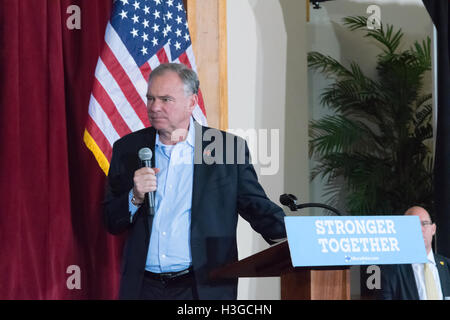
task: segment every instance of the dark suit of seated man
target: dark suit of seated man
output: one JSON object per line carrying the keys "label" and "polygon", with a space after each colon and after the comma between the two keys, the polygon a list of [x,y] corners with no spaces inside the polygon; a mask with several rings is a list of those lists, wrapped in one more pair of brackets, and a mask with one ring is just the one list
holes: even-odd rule
{"label": "dark suit of seated man", "polygon": [[[237,260],[236,228],[239,214],[251,224],[252,228],[261,234],[267,242],[286,237],[284,222],[284,213],[281,208],[269,200],[259,182],[250,160],[249,150],[244,140],[222,131],[201,126],[192,119],[192,112],[197,104],[199,83],[196,73],[180,64],[162,64],[150,74],[147,97],[148,101],[147,108],[151,127],[130,134],[115,142],[108,177],[107,193],[104,205],[104,219],[108,231],[113,234],[128,232],[123,254],[119,299],[237,299],[237,279],[212,281],[209,277],[210,270]],[[153,153],[152,168],[141,168],[138,152],[143,147],[149,147]],[[148,192],[155,192],[154,216],[150,212],[144,197]]]}
{"label": "dark suit of seated man", "polygon": [[411,264],[389,265],[382,266],[381,271],[381,288],[380,293],[382,299],[391,300],[441,300],[446,297],[450,297],[450,260],[447,258],[432,252],[432,240],[436,230],[436,225],[432,222],[429,214],[425,209],[416,206],[407,210],[405,215],[415,215],[419,217],[422,228],[422,232],[425,244],[428,262],[424,264]]}

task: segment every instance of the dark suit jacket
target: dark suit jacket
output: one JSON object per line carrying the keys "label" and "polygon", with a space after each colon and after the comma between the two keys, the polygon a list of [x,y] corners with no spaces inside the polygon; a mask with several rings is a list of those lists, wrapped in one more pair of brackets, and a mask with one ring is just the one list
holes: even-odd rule
{"label": "dark suit jacket", "polygon": [[[249,153],[245,140],[219,130],[203,127],[195,122],[195,154],[193,192],[192,199],[190,240],[193,268],[196,280],[199,299],[237,299],[237,279],[214,281],[209,280],[209,272],[215,268],[237,260],[236,228],[239,214],[249,222],[254,230],[260,233],[266,241],[286,237],[284,222],[284,213],[281,208],[269,200],[258,181],[254,168],[249,162]],[[153,217],[149,215],[146,205],[141,207],[130,222],[128,195],[133,186],[134,172],[141,167],[137,154],[142,147],[150,147],[154,153],[156,131],[152,128],[147,128],[125,136],[113,145],[113,153],[108,177],[107,192],[104,204],[104,219],[107,230],[113,234],[128,232],[123,254],[119,299],[137,299],[140,293],[146,261]],[[219,152],[214,147],[225,145],[232,140],[235,147]],[[241,165],[237,161],[240,154],[245,155]],[[220,160],[210,164],[213,157]],[[207,129],[209,134],[202,139]],[[228,165],[227,159],[233,163]]]}
{"label": "dark suit jacket", "polygon": [[[381,291],[380,289],[381,298],[387,300],[419,300],[418,291],[414,275],[413,269],[411,264],[401,264],[397,265],[386,265],[381,267]],[[449,259],[438,254],[434,254],[442,289],[443,297],[450,297],[450,261]]]}

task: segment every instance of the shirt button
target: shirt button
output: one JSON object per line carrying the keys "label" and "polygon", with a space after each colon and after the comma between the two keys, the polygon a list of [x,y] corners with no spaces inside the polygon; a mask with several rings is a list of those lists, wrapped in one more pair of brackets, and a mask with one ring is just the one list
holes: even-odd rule
{"label": "shirt button", "polygon": [[166,232],[162,232],[162,235],[165,236],[166,236]]}
{"label": "shirt button", "polygon": [[172,185],[169,185],[169,189],[172,189]]}
{"label": "shirt button", "polygon": [[166,255],[164,254],[163,253],[162,258],[166,258]]}

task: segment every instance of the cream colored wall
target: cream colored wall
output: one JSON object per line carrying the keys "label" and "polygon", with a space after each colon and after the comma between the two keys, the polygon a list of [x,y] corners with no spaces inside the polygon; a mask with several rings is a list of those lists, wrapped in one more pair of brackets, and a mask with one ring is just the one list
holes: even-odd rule
{"label": "cream colored wall", "polygon": [[[287,192],[300,195],[303,200],[308,200],[309,194],[307,146],[307,126],[308,118],[306,52],[306,9],[304,1],[294,0],[227,0],[228,32],[229,129],[279,129],[279,171],[273,175],[261,175],[260,165],[255,165],[260,181],[269,197],[277,203],[280,194]],[[239,280],[238,299],[280,299],[280,287],[279,278],[244,278]],[[238,246],[240,259],[247,257],[268,247],[260,235],[255,233],[244,219],[240,219],[238,226]]]}

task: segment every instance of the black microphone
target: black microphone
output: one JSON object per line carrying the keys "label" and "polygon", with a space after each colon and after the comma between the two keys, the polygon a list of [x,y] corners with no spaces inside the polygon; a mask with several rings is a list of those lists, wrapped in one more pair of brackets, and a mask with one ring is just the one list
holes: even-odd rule
{"label": "black microphone", "polygon": [[297,207],[297,198],[295,195],[289,194],[285,194],[281,195],[279,200],[282,205],[287,206],[292,210],[290,211],[296,211]]}
{"label": "black microphone", "polygon": [[318,203],[313,203],[297,204],[297,198],[295,195],[289,194],[282,194],[279,199],[281,204],[290,208],[291,211],[297,211],[298,209],[302,209],[306,208],[315,207],[323,208],[333,212],[337,215],[339,216],[343,215],[337,209],[327,205]]}
{"label": "black microphone", "polygon": [[[144,147],[146,148],[141,148],[138,153],[139,159],[140,157],[142,167],[147,167],[151,168],[152,167],[151,162],[152,156],[152,152],[150,148]],[[149,192],[147,195],[148,202],[150,211],[149,210],[150,215],[154,215],[155,200],[154,196],[154,192]]]}

